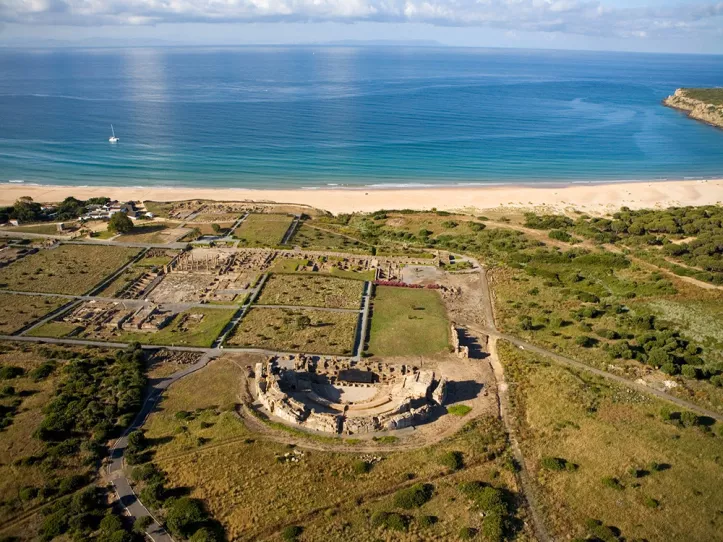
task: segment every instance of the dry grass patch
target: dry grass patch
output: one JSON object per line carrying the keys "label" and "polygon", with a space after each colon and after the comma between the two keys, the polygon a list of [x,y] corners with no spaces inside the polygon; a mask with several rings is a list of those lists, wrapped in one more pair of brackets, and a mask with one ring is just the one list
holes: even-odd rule
{"label": "dry grass patch", "polygon": [[329,312],[320,310],[251,308],[242,320],[228,342],[229,346],[255,347],[281,351],[295,351],[322,354],[350,355],[352,351],[358,317],[356,313]]}
{"label": "dry grass patch", "polygon": [[2,314],[0,317],[0,334],[11,334],[19,330],[28,324],[44,316],[68,302],[68,299],[55,297],[19,295],[0,293],[0,307],[2,307]]}
{"label": "dry grass patch", "polygon": [[267,280],[257,301],[259,304],[309,306],[318,307],[356,309],[360,307],[363,285],[362,281],[307,274],[295,275],[273,275]]}
{"label": "dry grass patch", "polygon": [[[539,487],[553,535],[580,538],[591,534],[587,519],[598,519],[605,525],[618,527],[627,539],[707,541],[715,539],[723,526],[718,503],[723,502],[723,466],[720,459],[723,448],[723,433],[715,426],[711,432],[703,427],[683,428],[662,419],[661,412],[668,404],[592,376],[550,364],[541,358],[519,350],[506,343],[500,343],[500,353],[508,379],[515,384],[510,387],[524,454]],[[558,470],[543,467],[543,458],[559,458],[578,467],[573,470]]]}
{"label": "dry grass patch", "polygon": [[316,250],[325,250],[354,253],[368,254],[371,250],[371,246],[361,241],[342,235],[338,234],[303,223],[297,230],[291,240],[289,244],[297,245],[305,249]]}
{"label": "dry grass patch", "polygon": [[11,290],[82,295],[140,252],[137,248],[79,245],[61,245],[53,249],[45,249],[19,260],[0,270],[0,287]]}
{"label": "dry grass patch", "polygon": [[184,346],[205,347],[210,347],[236,312],[232,309],[192,308],[177,314],[169,324],[155,333],[131,332],[122,332],[117,338],[123,342],[139,342],[143,344]]}

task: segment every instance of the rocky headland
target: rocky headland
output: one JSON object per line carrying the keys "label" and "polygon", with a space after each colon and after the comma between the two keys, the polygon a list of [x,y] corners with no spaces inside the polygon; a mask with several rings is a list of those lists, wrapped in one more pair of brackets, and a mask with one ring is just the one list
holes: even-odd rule
{"label": "rocky headland", "polygon": [[723,88],[715,89],[690,89],[678,88],[675,93],[667,98],[663,101],[664,105],[687,112],[689,117],[723,129]]}

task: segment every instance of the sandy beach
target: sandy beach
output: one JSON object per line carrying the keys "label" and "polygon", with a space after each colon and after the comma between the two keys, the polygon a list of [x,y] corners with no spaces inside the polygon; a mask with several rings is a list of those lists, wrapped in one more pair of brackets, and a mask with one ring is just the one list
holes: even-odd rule
{"label": "sandy beach", "polygon": [[29,196],[39,202],[57,202],[68,196],[84,199],[96,196],[105,196],[120,200],[173,201],[195,199],[223,201],[241,201],[245,200],[303,204],[336,213],[367,212],[382,209],[409,209],[422,210],[434,208],[441,210],[490,209],[503,207],[520,208],[546,208],[553,212],[573,208],[596,214],[610,212],[625,206],[635,209],[674,206],[720,204],[723,200],[723,180],[688,180],[678,181],[530,186],[510,185],[498,186],[367,189],[267,190],[234,188],[138,187],[106,187],[3,184],[0,190],[0,205],[10,205],[21,196]]}

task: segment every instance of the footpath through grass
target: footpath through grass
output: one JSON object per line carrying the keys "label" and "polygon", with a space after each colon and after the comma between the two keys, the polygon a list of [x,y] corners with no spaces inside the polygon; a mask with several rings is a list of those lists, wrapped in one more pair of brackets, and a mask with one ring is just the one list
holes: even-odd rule
{"label": "footpath through grass", "polygon": [[723,502],[723,463],[723,431],[720,425],[687,413],[676,412],[665,403],[595,377],[549,363],[542,358],[500,342],[500,354],[510,386],[514,417],[518,421],[522,448],[533,477],[538,485],[552,534],[561,537],[595,537],[606,540],[611,527],[619,529],[626,540],[679,540],[707,542],[718,538],[723,526],[719,503]]}
{"label": "footpath through grass", "polygon": [[378,286],[375,290],[368,353],[379,356],[430,355],[446,351],[449,346],[449,323],[439,292],[432,290]]}

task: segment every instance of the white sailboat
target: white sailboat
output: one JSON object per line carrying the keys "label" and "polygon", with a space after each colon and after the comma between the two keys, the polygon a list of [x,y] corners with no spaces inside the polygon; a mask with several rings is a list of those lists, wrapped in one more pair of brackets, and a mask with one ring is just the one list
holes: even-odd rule
{"label": "white sailboat", "polygon": [[109,139],[109,142],[114,143],[116,143],[119,139],[119,138],[115,136],[113,125],[111,124],[112,135]]}

